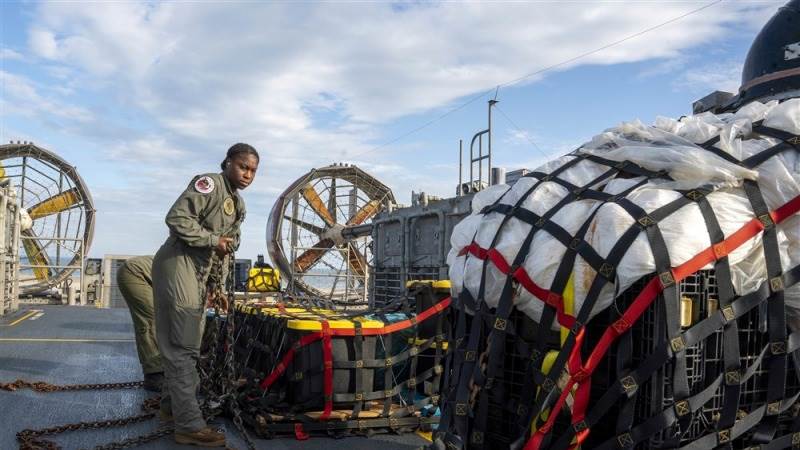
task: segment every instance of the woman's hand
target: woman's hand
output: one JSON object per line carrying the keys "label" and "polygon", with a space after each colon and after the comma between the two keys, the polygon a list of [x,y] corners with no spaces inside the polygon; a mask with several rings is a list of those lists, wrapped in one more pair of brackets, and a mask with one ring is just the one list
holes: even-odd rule
{"label": "woman's hand", "polygon": [[220,256],[224,256],[232,251],[233,243],[233,239],[234,238],[230,237],[223,236],[219,238],[217,246],[216,245],[215,250]]}

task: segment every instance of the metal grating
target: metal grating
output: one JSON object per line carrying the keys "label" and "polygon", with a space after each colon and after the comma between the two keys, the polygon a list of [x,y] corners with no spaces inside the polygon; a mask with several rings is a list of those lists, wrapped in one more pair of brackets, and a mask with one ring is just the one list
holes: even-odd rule
{"label": "metal grating", "polygon": [[[718,389],[714,396],[696,412],[688,428],[682,431],[677,423],[636,446],[636,449],[672,448],[676,441],[683,445],[715,431],[722,405],[723,395],[722,389]],[[705,340],[686,349],[687,373],[691,395],[697,394],[709,385],[724,370],[722,330],[718,330]],[[674,405],[671,376],[674,366],[669,362],[640,386],[634,411],[634,426]],[[666,338],[665,323],[663,319],[663,297],[659,296],[658,300],[644,313],[639,321],[632,329],[632,367],[638,366]],[[699,272],[688,277],[680,283],[680,298],[685,302],[691,301],[691,311],[692,325],[717,310],[717,284],[713,270]],[[758,330],[759,316],[757,307],[737,321],[740,346],[740,359],[742,367],[749,367],[769,341],[767,333]],[[766,402],[767,388],[766,367],[762,364],[751,379],[741,387],[739,409],[744,412],[749,412]],[[618,355],[618,347],[614,346],[593,379],[593,398],[598,399],[609,385],[620,377],[614,366]],[[617,317],[613,307],[589,323],[590,336],[597,336]],[[640,280],[617,299],[617,310],[624,310],[644,286],[646,281]],[[596,445],[613,436],[614,428],[593,430],[587,445]],[[800,387],[791,359],[787,373],[787,392],[796,392]],[[788,429],[792,418],[786,413],[780,419],[782,428]],[[618,409],[609,412],[609,418],[617,418]]]}

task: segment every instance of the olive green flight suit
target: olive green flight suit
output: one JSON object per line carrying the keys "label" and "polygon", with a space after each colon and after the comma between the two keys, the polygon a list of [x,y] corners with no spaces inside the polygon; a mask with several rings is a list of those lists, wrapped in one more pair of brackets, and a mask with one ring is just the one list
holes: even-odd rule
{"label": "olive green flight suit", "polygon": [[222,174],[206,174],[195,177],[167,214],[166,223],[171,234],[155,255],[152,274],[155,303],[157,341],[161,351],[167,389],[162,394],[162,409],[171,408],[177,432],[195,432],[206,426],[199,407],[196,395],[199,384],[199,376],[196,368],[205,320],[205,294],[208,283],[224,283],[224,273],[222,279],[210,279],[211,273],[220,273],[211,266],[222,263],[222,271],[227,267],[213,251],[221,236],[234,238],[234,249],[238,248],[241,224],[245,216],[244,202]]}
{"label": "olive green flight suit", "polygon": [[151,275],[153,260],[153,256],[138,256],[126,260],[116,273],[117,283],[127,305],[133,321],[138,357],[144,374],[150,374],[163,372],[161,357],[156,340],[152,279]]}

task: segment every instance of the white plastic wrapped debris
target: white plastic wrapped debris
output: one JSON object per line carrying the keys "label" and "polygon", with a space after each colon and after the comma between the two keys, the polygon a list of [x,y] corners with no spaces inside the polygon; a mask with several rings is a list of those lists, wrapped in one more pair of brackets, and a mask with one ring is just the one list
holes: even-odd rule
{"label": "white plastic wrapped debris", "polygon": [[[650,170],[667,172],[673,180],[653,179],[629,192],[626,197],[648,213],[682,196],[676,189],[687,190],[710,184],[716,188],[707,198],[726,238],[755,216],[742,187],[743,179],[756,180],[771,211],[800,195],[800,155],[791,149],[772,157],[753,170],[731,163],[696,145],[719,136],[718,148],[741,160],[775,146],[780,141],[753,133],[753,122],[763,121],[764,125],[800,135],[800,99],[792,99],[781,104],[752,102],[733,114],[716,115],[705,113],[676,120],[659,117],[652,128],[637,121],[622,124],[595,137],[577,151],[616,161],[628,161]],[[480,214],[483,208],[496,202],[513,205],[537,182],[536,178],[522,178],[510,188],[504,185],[494,186],[477,194],[473,200],[473,213],[455,227],[451,239],[452,249],[448,257],[453,292],[457,295],[465,288],[476,298],[486,263],[484,301],[493,308],[497,305],[506,277],[492,264],[468,254],[459,256],[461,250],[473,241],[486,250],[493,246],[511,264],[532,227],[513,217],[500,229],[504,216],[499,213]],[[583,199],[568,203],[551,218],[573,236],[598,207],[584,239],[604,258],[635,220],[617,204]],[[671,266],[678,266],[710,246],[709,234],[698,205],[689,204],[658,223],[668,248]],[[592,316],[611,305],[615,295],[623,292],[641,277],[655,272],[655,261],[645,234],[641,233],[617,266],[616,282],[605,286],[595,305]],[[763,246],[760,233],[729,255],[734,287],[738,295],[750,292],[766,280]],[[536,233],[523,266],[532,280],[541,287],[549,288],[566,251],[562,243],[543,230]],[[795,215],[777,226],[783,269],[800,265],[800,215]],[[567,195],[569,191],[555,182],[542,183],[523,200],[522,207],[542,216]],[[584,160],[560,173],[558,177],[578,186],[585,186],[607,171],[608,166]],[[596,273],[579,255],[573,266],[576,311],[580,310]],[[544,303],[521,288],[515,300],[515,306],[537,322],[541,316]],[[640,178],[611,178],[591,187],[617,195],[644,180]],[[786,291],[786,304],[800,325],[800,287],[796,286]],[[537,168],[537,172],[552,173],[576,156],[566,155]]]}

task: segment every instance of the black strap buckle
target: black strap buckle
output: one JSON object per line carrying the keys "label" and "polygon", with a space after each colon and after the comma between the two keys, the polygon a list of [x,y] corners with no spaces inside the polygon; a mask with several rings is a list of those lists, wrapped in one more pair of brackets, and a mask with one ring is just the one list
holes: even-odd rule
{"label": "black strap buckle", "polygon": [[779,341],[775,342],[771,342],[770,345],[770,350],[773,355],[780,355],[785,354],[787,350],[787,346],[785,341]]}
{"label": "black strap buckle", "polygon": [[618,436],[617,437],[617,441],[621,449],[622,448],[626,448],[633,447],[635,443],[630,433],[625,433]]}
{"label": "black strap buckle", "polygon": [[676,402],[674,406],[676,415],[679,417],[685,416],[691,413],[691,408],[689,402],[686,400],[683,400]]}
{"label": "black strap buckle", "polygon": [[581,420],[573,425],[573,428],[577,434],[588,429],[588,426],[584,420]]}
{"label": "black strap buckle", "polygon": [[730,305],[723,307],[721,311],[726,324],[736,319],[735,311],[731,305]]}
{"label": "black strap buckle", "polygon": [[779,277],[775,277],[771,278],[769,282],[771,291],[773,294],[784,290],[784,285],[782,277],[778,276]]}
{"label": "black strap buckle", "polygon": [[686,349],[686,345],[683,336],[679,336],[670,340],[670,345],[674,353],[678,353]]}
{"label": "black strap buckle", "polygon": [[726,385],[730,385],[732,386],[741,384],[741,375],[739,370],[731,370],[725,372],[725,381]]}
{"label": "black strap buckle", "polygon": [[665,289],[675,284],[675,279],[671,271],[666,271],[659,274],[659,280],[663,288]]}
{"label": "black strap buckle", "polygon": [[780,401],[776,401],[768,404],[766,410],[766,415],[771,416],[775,416],[781,413],[781,403]]}
{"label": "black strap buckle", "polygon": [[657,222],[649,215],[645,215],[637,220],[638,224],[639,223],[642,228],[646,228],[655,225]]}
{"label": "black strap buckle", "polygon": [[698,190],[691,190],[684,195],[691,200],[696,202],[703,198],[704,196],[703,192],[702,192]]}
{"label": "black strap buckle", "polygon": [[633,376],[628,375],[624,377],[620,380],[622,387],[626,394],[630,395],[638,389],[638,385],[636,381]]}
{"label": "black strap buckle", "polygon": [[483,444],[484,440],[483,437],[483,432],[477,431],[473,431],[470,439],[471,443],[476,444]]}
{"label": "black strap buckle", "polygon": [[611,278],[613,276],[615,269],[615,267],[609,263],[605,262],[601,266],[599,270],[599,273],[605,278],[610,281],[612,281]]}
{"label": "black strap buckle", "polygon": [[763,224],[765,230],[769,230],[770,229],[774,226],[774,222],[772,218],[769,214],[765,214],[758,216],[758,220]]}

